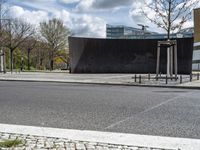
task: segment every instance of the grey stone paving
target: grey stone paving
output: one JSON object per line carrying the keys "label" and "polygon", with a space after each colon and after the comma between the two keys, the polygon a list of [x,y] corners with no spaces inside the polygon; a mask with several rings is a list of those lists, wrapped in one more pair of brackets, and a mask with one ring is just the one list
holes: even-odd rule
{"label": "grey stone paving", "polygon": [[[19,73],[13,72],[12,74],[10,73],[4,74],[0,73],[0,80],[17,80],[22,81],[20,80],[29,81],[47,81],[71,83],[97,83],[116,84],[137,85],[145,85],[166,86],[188,86],[192,86],[190,82],[190,76],[188,75],[182,75],[182,84],[180,84],[180,75],[177,81],[168,79],[166,85],[166,79],[165,75],[158,76],[161,77],[157,82],[155,73],[150,75],[150,81],[149,79],[149,75],[147,74],[142,74],[141,77],[141,82],[140,80],[140,76],[138,73],[135,82],[135,74],[79,74],[59,73],[51,73],[31,72],[23,72]],[[192,76],[192,80],[195,84],[193,85],[200,87],[200,80],[197,80],[197,73],[196,73]],[[198,84],[195,83],[198,82]]]}
{"label": "grey stone paving", "polygon": [[13,140],[18,139],[22,140],[23,144],[21,144],[14,148],[15,147],[9,148],[4,148],[0,147],[0,150],[170,150],[168,149],[160,149],[148,147],[142,147],[123,145],[115,145],[107,143],[101,143],[95,142],[97,143],[92,142],[80,141],[75,141],[67,139],[63,139],[47,137],[41,137],[29,135],[10,134],[6,133],[0,133],[0,142],[7,140]]}

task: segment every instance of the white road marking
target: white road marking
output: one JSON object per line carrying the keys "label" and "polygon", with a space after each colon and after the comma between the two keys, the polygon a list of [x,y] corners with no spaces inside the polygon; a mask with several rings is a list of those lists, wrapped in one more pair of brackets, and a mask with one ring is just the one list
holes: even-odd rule
{"label": "white road marking", "polygon": [[161,103],[145,110],[136,114],[133,115],[117,122],[110,125],[104,128],[104,129],[108,129],[113,128],[113,127],[118,125],[130,119],[135,117],[137,115],[143,114],[150,111],[155,109],[159,107],[175,100],[177,100],[177,99],[186,95],[188,95],[188,93],[184,93],[186,94],[182,94],[173,98],[169,99],[168,100]]}

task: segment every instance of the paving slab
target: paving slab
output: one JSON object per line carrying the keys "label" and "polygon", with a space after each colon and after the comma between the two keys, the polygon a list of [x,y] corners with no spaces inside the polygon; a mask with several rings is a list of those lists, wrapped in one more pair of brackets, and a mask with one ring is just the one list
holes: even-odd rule
{"label": "paving slab", "polygon": [[[190,76],[188,75],[182,75],[182,81],[180,81],[180,75],[177,81],[169,79],[168,79],[166,84],[165,74],[160,76],[158,82],[156,79],[156,75],[154,74],[141,74],[143,75],[137,74],[138,75],[132,74],[71,74],[64,72],[66,73],[60,72],[62,73],[56,72],[49,73],[43,72],[15,72],[13,73],[7,73],[5,74],[1,73],[0,76],[0,81],[16,81],[37,82],[48,82],[69,83],[76,83],[89,84],[118,85],[137,86],[158,87],[182,88],[200,89],[200,80],[198,80],[197,74],[193,75],[192,78],[192,82],[190,82]],[[150,81],[149,79],[150,76]]]}

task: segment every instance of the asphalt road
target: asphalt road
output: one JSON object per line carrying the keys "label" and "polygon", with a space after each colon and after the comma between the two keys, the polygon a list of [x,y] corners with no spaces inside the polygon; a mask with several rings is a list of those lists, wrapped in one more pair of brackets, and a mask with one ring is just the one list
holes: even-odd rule
{"label": "asphalt road", "polygon": [[15,82],[0,82],[0,123],[24,125],[28,125],[74,129],[94,130],[140,134],[194,138],[200,138],[200,92],[197,90],[175,89],[153,88],[138,87],[116,86],[90,85],[47,83]]}

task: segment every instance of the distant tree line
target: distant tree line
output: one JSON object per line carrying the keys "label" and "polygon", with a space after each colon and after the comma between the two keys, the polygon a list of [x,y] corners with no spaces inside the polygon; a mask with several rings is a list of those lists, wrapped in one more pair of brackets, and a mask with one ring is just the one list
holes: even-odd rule
{"label": "distant tree line", "polygon": [[69,58],[68,41],[68,37],[70,33],[69,29],[65,26],[62,20],[54,18],[50,20],[46,21],[40,23],[38,27],[35,27],[31,24],[22,19],[18,18],[12,18],[8,16],[2,8],[5,1],[1,1],[0,4],[0,47],[6,55],[6,68],[10,70],[16,69],[35,70],[45,70],[47,69],[51,70],[56,69],[67,69],[69,66]]}

